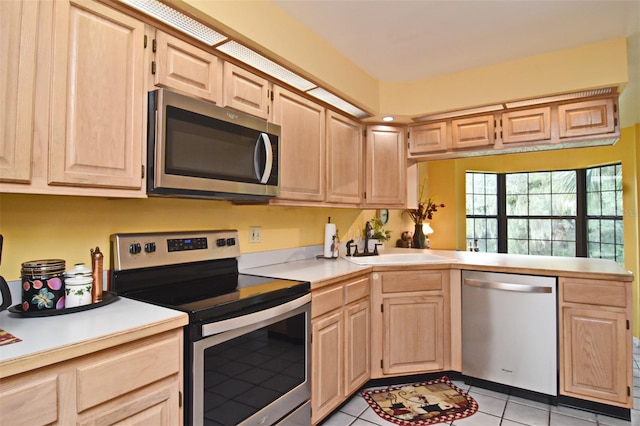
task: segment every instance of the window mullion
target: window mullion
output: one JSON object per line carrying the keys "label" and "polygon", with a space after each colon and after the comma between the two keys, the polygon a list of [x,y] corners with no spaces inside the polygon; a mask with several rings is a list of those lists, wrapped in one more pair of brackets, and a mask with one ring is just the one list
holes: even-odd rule
{"label": "window mullion", "polygon": [[497,174],[497,210],[498,232],[498,253],[507,253],[507,237],[508,239],[507,231],[506,202],[506,174]]}
{"label": "window mullion", "polygon": [[586,177],[586,169],[578,169],[576,172],[576,195],[577,199],[576,224],[576,257],[588,257],[587,236],[588,231],[587,226],[587,200]]}

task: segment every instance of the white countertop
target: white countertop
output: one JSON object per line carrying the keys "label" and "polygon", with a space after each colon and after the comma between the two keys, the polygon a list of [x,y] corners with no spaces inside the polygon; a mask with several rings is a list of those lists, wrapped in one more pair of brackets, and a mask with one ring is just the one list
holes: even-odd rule
{"label": "white countertop", "polygon": [[[385,248],[383,253],[427,253],[450,259],[441,263],[428,262],[428,267],[438,267],[512,273],[538,275],[609,279],[632,281],[634,276],[614,261],[602,259],[524,255],[467,252],[448,250],[427,250],[392,248]],[[312,285],[333,279],[344,278],[349,274],[376,270],[427,268],[427,264],[359,266],[341,258],[333,260],[325,259],[314,259],[300,260],[242,269],[242,273],[268,276],[276,278],[309,281]]]}
{"label": "white countertop", "polygon": [[286,279],[304,281],[308,281],[312,284],[338,277],[342,277],[354,273],[370,271],[370,267],[357,265],[349,262],[341,258],[335,259],[315,259],[299,260],[258,267],[243,269],[239,272],[254,275],[259,275],[282,279]]}
{"label": "white countertop", "polygon": [[[11,313],[7,310],[0,312],[0,328],[21,339],[23,341],[0,346],[0,377],[4,377],[16,370],[11,365],[29,357],[35,357],[47,351],[47,356],[41,356],[38,365],[47,365],[58,361],[71,353],[77,356],[110,346],[115,342],[119,344],[159,332],[185,325],[189,319],[185,313],[121,297],[111,303],[94,309],[62,315],[34,318],[23,317],[18,314]],[[57,352],[61,356],[54,356]]]}

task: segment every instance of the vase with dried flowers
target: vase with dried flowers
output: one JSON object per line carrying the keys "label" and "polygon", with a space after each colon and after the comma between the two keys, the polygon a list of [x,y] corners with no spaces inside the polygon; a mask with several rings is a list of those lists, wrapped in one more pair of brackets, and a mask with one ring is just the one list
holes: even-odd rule
{"label": "vase with dried flowers", "polygon": [[[414,236],[413,237],[414,247],[419,248],[425,248],[425,237],[422,226],[425,220],[431,220],[435,212],[437,212],[439,208],[443,208],[446,206],[441,203],[436,203],[433,198],[429,197],[425,200],[422,196],[416,209],[407,209],[403,212],[409,215],[415,226]],[[424,192],[421,189],[421,194]]]}

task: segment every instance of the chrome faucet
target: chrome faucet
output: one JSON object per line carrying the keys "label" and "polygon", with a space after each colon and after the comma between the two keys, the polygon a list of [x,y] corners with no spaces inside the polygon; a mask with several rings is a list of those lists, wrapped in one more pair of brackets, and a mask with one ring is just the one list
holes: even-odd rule
{"label": "chrome faucet", "polygon": [[372,229],[370,222],[367,222],[365,228],[364,248],[364,252],[363,250],[364,255],[368,255],[369,254],[368,243]]}

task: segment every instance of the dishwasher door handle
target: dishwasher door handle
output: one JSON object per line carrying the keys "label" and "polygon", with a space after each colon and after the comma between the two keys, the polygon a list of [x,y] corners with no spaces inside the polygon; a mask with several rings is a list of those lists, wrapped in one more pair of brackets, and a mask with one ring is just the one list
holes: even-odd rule
{"label": "dishwasher door handle", "polygon": [[465,278],[463,282],[466,285],[480,288],[501,290],[526,293],[552,293],[554,288],[547,286],[539,286],[524,284],[507,283]]}

